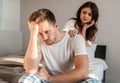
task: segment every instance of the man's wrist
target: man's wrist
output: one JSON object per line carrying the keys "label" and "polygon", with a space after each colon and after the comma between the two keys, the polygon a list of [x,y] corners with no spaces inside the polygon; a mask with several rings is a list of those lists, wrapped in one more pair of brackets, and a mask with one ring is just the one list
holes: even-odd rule
{"label": "man's wrist", "polygon": [[51,74],[48,78],[48,83],[52,83],[52,77]]}
{"label": "man's wrist", "polygon": [[31,34],[30,37],[33,38],[37,38],[39,36],[36,34]]}
{"label": "man's wrist", "polygon": [[38,34],[34,33],[29,34],[32,36],[38,36]]}

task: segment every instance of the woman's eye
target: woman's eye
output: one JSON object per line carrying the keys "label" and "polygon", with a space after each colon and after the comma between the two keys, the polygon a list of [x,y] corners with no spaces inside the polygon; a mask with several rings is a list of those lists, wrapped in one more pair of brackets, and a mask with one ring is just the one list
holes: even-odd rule
{"label": "woman's eye", "polygon": [[88,14],[88,16],[92,16],[92,14],[85,11],[81,12],[84,14]]}
{"label": "woman's eye", "polygon": [[90,13],[87,15],[92,16],[92,14]]}
{"label": "woman's eye", "polygon": [[83,10],[83,14],[86,14],[88,12],[84,11]]}

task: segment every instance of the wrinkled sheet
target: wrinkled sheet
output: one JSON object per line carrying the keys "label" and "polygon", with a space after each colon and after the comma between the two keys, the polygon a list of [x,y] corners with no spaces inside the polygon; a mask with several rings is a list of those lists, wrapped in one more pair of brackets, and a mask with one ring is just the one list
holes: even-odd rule
{"label": "wrinkled sheet", "polygon": [[89,62],[89,75],[88,76],[92,78],[94,78],[98,80],[102,80],[103,79],[103,75],[104,71],[108,69],[108,66],[104,60],[99,58],[92,58],[94,59],[90,59]]}
{"label": "wrinkled sheet", "polygon": [[[7,67],[7,66],[0,66],[0,79],[1,79],[1,81],[5,81],[6,83],[18,83],[19,78],[24,74],[24,70],[23,67]],[[0,82],[0,83],[2,83],[2,82]],[[4,83],[4,82],[3,83]]]}
{"label": "wrinkled sheet", "polygon": [[17,55],[12,55],[8,56],[0,57],[0,83],[18,83],[19,78],[25,73],[23,67],[23,56]]}

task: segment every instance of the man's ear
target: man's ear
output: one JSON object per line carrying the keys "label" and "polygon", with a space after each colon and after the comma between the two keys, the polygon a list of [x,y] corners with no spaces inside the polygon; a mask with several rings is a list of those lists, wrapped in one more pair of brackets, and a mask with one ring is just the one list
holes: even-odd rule
{"label": "man's ear", "polygon": [[55,25],[55,28],[58,28],[58,23],[55,23],[54,27]]}

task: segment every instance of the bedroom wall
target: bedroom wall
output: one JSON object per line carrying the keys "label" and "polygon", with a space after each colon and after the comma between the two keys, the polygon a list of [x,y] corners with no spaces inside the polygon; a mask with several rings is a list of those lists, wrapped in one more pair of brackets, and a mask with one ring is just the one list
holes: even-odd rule
{"label": "bedroom wall", "polygon": [[0,0],[2,1],[1,5],[2,5],[1,13],[2,12],[1,18],[2,16],[1,21],[1,27],[0,28],[3,30],[11,30],[15,31],[16,30],[20,30],[20,0]]}
{"label": "bedroom wall", "polygon": [[[120,20],[120,13],[119,8],[120,10],[120,4],[119,6],[120,1],[118,0],[90,0],[91,1],[95,1],[98,6],[100,12],[100,16],[99,20],[98,25],[99,30],[97,34],[96,41],[94,41],[98,44],[108,45],[107,46],[107,55],[106,60],[109,67],[106,74],[106,83],[119,83],[120,79],[119,80],[120,74],[120,65],[119,67],[120,59],[119,61],[120,57],[119,55],[120,47],[119,45],[120,39],[118,36],[120,35],[119,30],[120,32],[119,18]],[[25,53],[28,44],[29,38],[29,30],[27,26],[27,20],[29,16],[33,11],[38,9],[41,8],[49,8],[55,15],[59,24],[60,28],[61,29],[64,24],[67,20],[69,18],[75,16],[75,12],[76,12],[78,8],[83,2],[88,1],[88,0],[22,0],[21,3],[21,25],[23,32],[23,49]]]}
{"label": "bedroom wall", "polygon": [[22,31],[14,31],[0,30],[0,56],[11,55],[18,54],[22,54],[23,53],[22,50],[23,52],[22,47]]}
{"label": "bedroom wall", "polygon": [[1,29],[1,25],[2,15],[2,0],[0,0],[0,27]]}
{"label": "bedroom wall", "polygon": [[20,26],[20,0],[0,0],[0,56],[10,55],[15,54],[20,54],[24,53],[22,51],[22,35],[23,37],[22,32]]}

